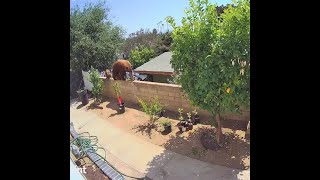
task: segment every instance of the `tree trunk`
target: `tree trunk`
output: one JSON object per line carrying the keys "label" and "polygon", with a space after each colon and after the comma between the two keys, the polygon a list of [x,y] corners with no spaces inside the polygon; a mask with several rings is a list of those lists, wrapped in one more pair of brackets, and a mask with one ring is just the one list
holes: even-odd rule
{"label": "tree trunk", "polygon": [[217,114],[215,118],[217,123],[216,132],[216,139],[218,144],[220,144],[221,137],[222,133],[222,129],[221,125],[220,114]]}

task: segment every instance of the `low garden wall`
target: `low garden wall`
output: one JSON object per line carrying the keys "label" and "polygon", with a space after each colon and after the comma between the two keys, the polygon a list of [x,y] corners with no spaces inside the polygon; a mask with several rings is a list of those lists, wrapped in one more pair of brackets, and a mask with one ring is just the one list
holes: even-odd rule
{"label": "low garden wall", "polygon": [[[113,89],[112,85],[116,82],[118,83],[121,91],[121,96],[124,102],[129,102],[138,104],[137,96],[138,97],[144,100],[148,100],[152,97],[158,96],[161,103],[165,105],[165,109],[171,111],[177,112],[179,108],[183,108],[185,112],[191,112],[194,108],[190,104],[186,96],[182,91],[180,85],[168,84],[143,81],[115,81],[112,79],[108,79],[104,78],[104,88],[103,95],[107,97],[116,98],[116,95]],[[225,119],[246,121],[250,120],[250,110],[243,110],[242,114],[230,113],[223,115]],[[204,110],[198,108],[198,112],[200,116],[212,116],[208,111]]]}

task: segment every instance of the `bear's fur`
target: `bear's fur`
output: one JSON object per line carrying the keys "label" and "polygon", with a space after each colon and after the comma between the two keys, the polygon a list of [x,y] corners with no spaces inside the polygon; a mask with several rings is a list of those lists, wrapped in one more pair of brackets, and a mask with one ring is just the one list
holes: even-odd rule
{"label": "bear's fur", "polygon": [[126,80],[126,72],[129,72],[131,77],[132,77],[132,67],[129,61],[127,60],[120,59],[118,60],[117,61],[113,63],[112,70],[112,75],[114,80]]}

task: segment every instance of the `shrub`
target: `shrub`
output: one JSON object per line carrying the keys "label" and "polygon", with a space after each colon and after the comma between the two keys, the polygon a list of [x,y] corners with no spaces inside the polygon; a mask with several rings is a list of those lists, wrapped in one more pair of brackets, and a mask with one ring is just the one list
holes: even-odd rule
{"label": "shrub", "polygon": [[163,106],[159,101],[158,97],[153,97],[150,101],[149,99],[149,103],[142,100],[143,99],[138,98],[139,105],[140,105],[142,109],[149,117],[150,122],[152,125],[156,122],[155,121],[159,119],[159,118],[158,114],[162,111],[163,107]]}
{"label": "shrub", "polygon": [[120,92],[120,88],[117,82],[115,82],[113,86],[112,86],[118,98],[119,95],[120,97],[121,90]]}
{"label": "shrub", "polygon": [[90,75],[90,82],[91,82],[93,86],[92,91],[92,93],[94,97],[94,101],[96,102],[100,102],[101,100],[101,96],[103,89],[103,81],[104,80],[100,79],[100,74],[97,70],[92,67],[91,66]]}
{"label": "shrub", "polygon": [[195,108],[192,112],[194,116],[197,116],[198,114],[197,110]]}
{"label": "shrub", "polygon": [[189,111],[187,114],[188,119],[191,119],[191,113]]}
{"label": "shrub", "polygon": [[151,48],[149,48],[144,46],[140,46],[136,49],[131,50],[130,55],[130,63],[134,66],[132,67],[136,68],[151,60],[154,56],[154,50]]}
{"label": "shrub", "polygon": [[179,115],[179,120],[182,121],[184,120],[183,115],[183,109],[181,108],[178,109]]}
{"label": "shrub", "polygon": [[171,121],[169,119],[165,118],[166,119],[160,120],[159,124],[161,124],[163,126],[167,126],[171,125]]}

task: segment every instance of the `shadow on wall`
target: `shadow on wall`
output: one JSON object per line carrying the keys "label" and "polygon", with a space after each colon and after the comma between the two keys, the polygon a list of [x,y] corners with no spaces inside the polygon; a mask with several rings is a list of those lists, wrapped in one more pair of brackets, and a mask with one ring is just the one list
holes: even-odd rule
{"label": "shadow on wall", "polygon": [[[221,150],[214,151],[203,148],[199,140],[200,136],[203,132],[208,131],[208,129],[200,129],[192,134],[187,138],[170,136],[171,138],[164,146],[166,150],[162,153],[156,156],[153,160],[148,163],[147,177],[154,179],[154,178],[159,179],[199,179],[203,180],[210,179],[236,179],[234,180],[243,179],[243,174],[242,170],[250,168],[242,161],[250,156],[250,143],[242,141],[242,140],[231,134],[226,134],[226,145]],[[183,155],[189,155],[191,158],[185,158],[179,154],[171,153],[178,150]],[[209,161],[207,159],[211,159],[210,165],[206,163],[202,163],[201,161]],[[222,166],[231,167],[229,169]],[[196,158],[201,160],[196,160],[192,158]],[[215,166],[220,164],[221,166]]]}

